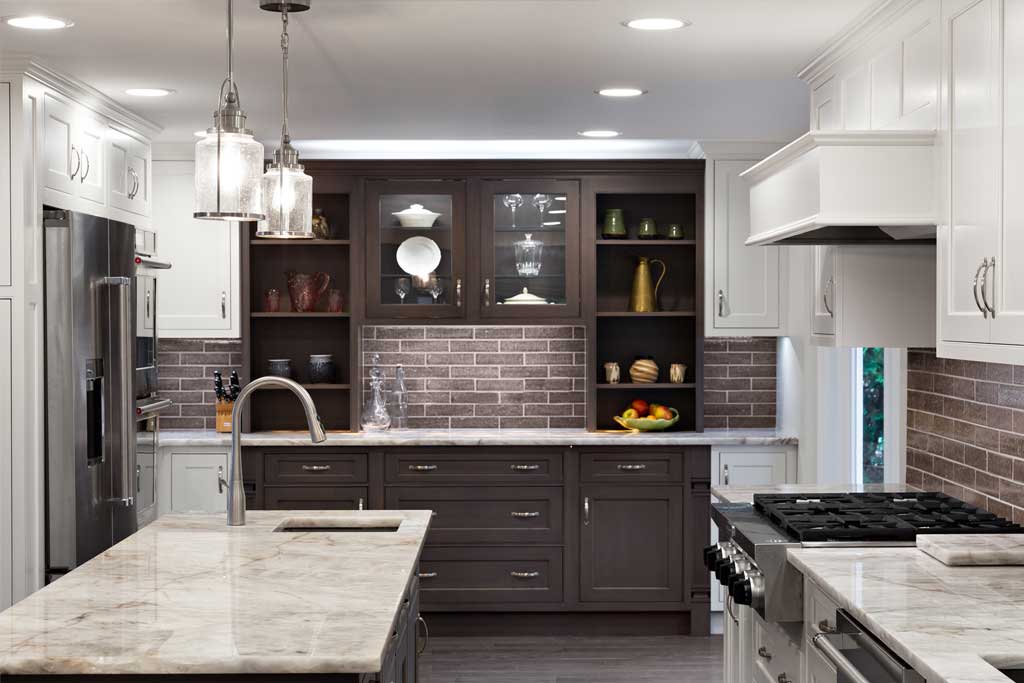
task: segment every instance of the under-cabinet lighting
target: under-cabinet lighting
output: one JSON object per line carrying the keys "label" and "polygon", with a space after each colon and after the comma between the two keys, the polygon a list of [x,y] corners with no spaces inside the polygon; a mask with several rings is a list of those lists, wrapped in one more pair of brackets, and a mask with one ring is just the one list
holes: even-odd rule
{"label": "under-cabinet lighting", "polygon": [[594,91],[595,93],[605,97],[614,98],[631,98],[640,96],[646,94],[647,91],[638,88],[626,87],[617,87],[613,88],[606,88]]}
{"label": "under-cabinet lighting", "polygon": [[10,26],[17,28],[33,30],[57,30],[72,27],[74,22],[61,18],[38,15],[29,15],[25,16],[11,16],[3,17],[0,21]]}
{"label": "under-cabinet lighting", "polygon": [[620,136],[620,132],[612,130],[585,130],[578,133],[581,136],[589,138],[612,138]]}
{"label": "under-cabinet lighting", "polygon": [[623,22],[626,27],[639,30],[656,31],[674,30],[690,26],[692,22],[670,18],[641,18]]}

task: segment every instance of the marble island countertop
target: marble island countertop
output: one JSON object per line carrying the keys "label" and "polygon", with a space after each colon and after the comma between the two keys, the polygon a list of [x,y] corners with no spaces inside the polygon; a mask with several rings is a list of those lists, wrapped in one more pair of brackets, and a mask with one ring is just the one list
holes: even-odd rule
{"label": "marble island countertop", "polygon": [[[454,429],[448,430],[406,429],[381,432],[329,432],[327,440],[321,446],[387,447],[420,446],[630,446],[742,445],[765,446],[796,445],[797,439],[774,430],[709,430],[702,433],[678,432],[628,433],[590,432],[580,429]],[[231,435],[208,430],[165,430],[160,433],[161,446],[230,446]],[[299,431],[243,433],[242,440],[243,446],[312,446],[308,433]]]}
{"label": "marble island countertop", "polygon": [[1024,567],[949,567],[916,548],[801,548],[788,550],[789,562],[824,590],[837,603],[931,683],[1010,683],[998,669],[1024,669]]}
{"label": "marble island countertop", "polygon": [[[267,674],[370,673],[379,671],[391,631],[419,557],[430,520],[430,511],[249,511],[246,527],[226,527],[224,515],[167,515],[63,577],[0,614],[0,675],[69,674]],[[274,532],[275,527],[294,519],[327,521],[340,520],[348,526],[398,525],[397,531],[348,533]]]}

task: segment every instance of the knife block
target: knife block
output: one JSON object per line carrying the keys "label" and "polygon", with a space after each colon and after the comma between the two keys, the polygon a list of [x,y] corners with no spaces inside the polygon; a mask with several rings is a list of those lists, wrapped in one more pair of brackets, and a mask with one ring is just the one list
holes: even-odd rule
{"label": "knife block", "polygon": [[218,400],[216,404],[216,422],[215,427],[217,432],[224,433],[228,433],[232,432],[232,420],[233,402]]}

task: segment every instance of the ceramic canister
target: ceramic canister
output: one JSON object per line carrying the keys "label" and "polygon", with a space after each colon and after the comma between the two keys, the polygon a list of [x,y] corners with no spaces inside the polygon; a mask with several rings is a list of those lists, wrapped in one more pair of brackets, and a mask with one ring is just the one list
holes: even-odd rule
{"label": "ceramic canister", "polygon": [[331,384],[335,382],[336,378],[336,368],[332,354],[313,354],[309,356],[307,369],[310,383],[315,384]]}

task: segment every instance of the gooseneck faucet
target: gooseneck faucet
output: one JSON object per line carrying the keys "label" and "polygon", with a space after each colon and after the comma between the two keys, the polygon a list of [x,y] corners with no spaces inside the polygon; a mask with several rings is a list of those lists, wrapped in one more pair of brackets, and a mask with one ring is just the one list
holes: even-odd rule
{"label": "gooseneck faucet", "polygon": [[227,500],[227,525],[232,526],[245,526],[245,494],[243,484],[241,449],[241,431],[242,413],[249,396],[257,390],[263,388],[283,388],[288,389],[297,396],[304,409],[312,442],[320,443],[326,440],[326,434],[313,400],[308,391],[295,381],[285,378],[273,376],[264,376],[251,381],[242,390],[235,401],[232,413],[232,440],[229,467],[229,482]]}

